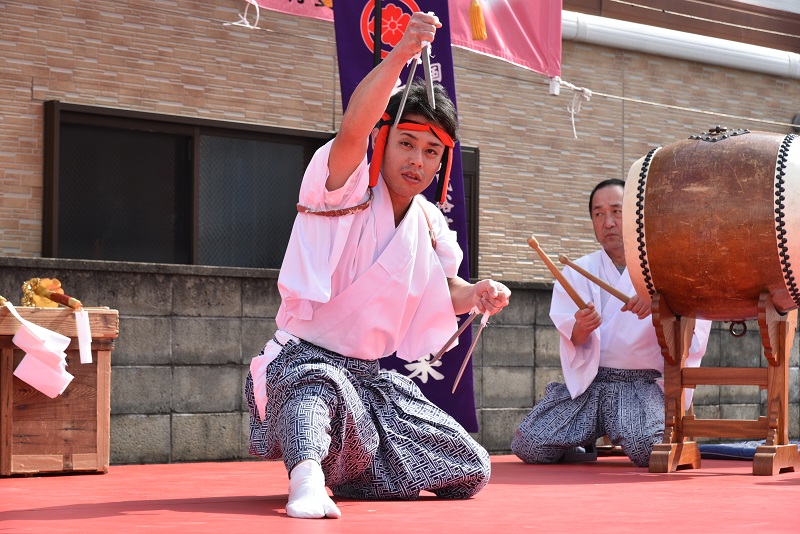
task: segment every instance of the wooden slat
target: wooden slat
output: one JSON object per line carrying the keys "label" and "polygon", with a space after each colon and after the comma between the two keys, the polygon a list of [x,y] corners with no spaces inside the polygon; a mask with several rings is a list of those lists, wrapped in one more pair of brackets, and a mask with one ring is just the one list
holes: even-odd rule
{"label": "wooden slat", "polygon": [[110,427],[111,351],[98,351],[94,356],[97,366],[97,393],[96,414],[97,430],[96,435],[97,467],[99,471],[107,472],[110,460]]}
{"label": "wooden slat", "polygon": [[793,52],[800,50],[800,14],[729,0],[563,0],[563,9],[674,30],[686,32]]}
{"label": "wooden slat", "polygon": [[84,453],[88,452],[96,453],[97,427],[95,419],[76,419],[72,417],[64,419],[32,420],[26,419],[20,421],[18,416],[12,429],[13,437],[13,454],[31,455],[57,452],[62,455],[70,455],[76,452]]}
{"label": "wooden slat", "polygon": [[700,385],[747,385],[758,386],[763,389],[767,387],[768,383],[768,368],[683,368],[681,375],[682,386],[688,388],[694,388]]}
{"label": "wooden slat", "polygon": [[728,30],[732,35],[748,29],[791,34],[797,36],[800,22],[800,15],[792,12],[774,10],[760,6],[737,3],[733,4],[720,0],[627,0],[623,2],[611,0],[605,3],[604,15],[611,16],[618,11],[627,10],[640,13],[652,20],[670,20],[692,26],[713,25],[720,26],[719,31]]}
{"label": "wooden slat", "polygon": [[12,440],[11,438],[12,434],[11,429],[13,425],[12,411],[13,401],[12,375],[13,371],[13,350],[4,348],[0,350],[0,475],[7,476],[11,474],[12,469],[11,464]]}
{"label": "wooden slat", "polygon": [[583,13],[600,16],[602,12],[602,0],[562,0],[562,9],[570,11]]}
{"label": "wooden slat", "polygon": [[[61,307],[57,308],[30,308],[19,306],[15,308],[22,318],[48,329],[72,338],[77,338],[77,328],[73,309]],[[101,308],[86,308],[89,313],[89,320],[92,338],[116,338],[119,333],[119,320],[118,311],[103,307]],[[20,327],[20,322],[4,307],[0,307],[0,336],[14,336]]]}
{"label": "wooden slat", "polygon": [[31,473],[48,472],[59,472],[63,470],[63,456],[59,455],[20,455],[14,454],[12,457],[12,472],[15,474]]}
{"label": "wooden slat", "polygon": [[[114,338],[101,338],[99,339],[93,339],[91,343],[91,350],[96,351],[109,351],[114,349]],[[0,348],[16,350],[18,348],[14,344],[11,336],[0,336]],[[65,350],[79,350],[79,343],[77,339],[71,337],[71,341]]]}
{"label": "wooden slat", "polygon": [[105,468],[99,454],[73,454],[72,459],[72,469],[75,471],[98,471],[107,472],[107,462]]}
{"label": "wooden slat", "polygon": [[707,437],[730,438],[757,439],[764,439],[767,437],[768,427],[767,421],[764,417],[757,420],[743,420],[725,419],[721,420],[699,419],[692,419],[688,417],[683,417],[683,427],[684,435]]}

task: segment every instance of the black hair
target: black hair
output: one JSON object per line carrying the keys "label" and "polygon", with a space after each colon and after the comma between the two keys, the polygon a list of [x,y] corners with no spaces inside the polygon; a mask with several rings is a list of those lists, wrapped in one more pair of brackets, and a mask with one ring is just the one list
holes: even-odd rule
{"label": "black hair", "polygon": [[[456,109],[445,87],[438,83],[434,83],[435,110],[431,108],[428,101],[427,92],[424,81],[416,77],[412,82],[407,99],[404,106],[403,113],[404,117],[410,114],[417,114],[423,116],[430,122],[440,127],[451,136],[454,142],[458,141],[459,129]],[[399,91],[390,98],[386,111],[390,116],[393,124],[402,98],[403,91]]]}
{"label": "black hair", "polygon": [[621,186],[624,190],[625,181],[620,179],[606,179],[597,184],[592,191],[590,195],[589,202],[589,211],[590,215],[592,214],[593,204],[593,197],[597,191],[606,187],[615,186]]}

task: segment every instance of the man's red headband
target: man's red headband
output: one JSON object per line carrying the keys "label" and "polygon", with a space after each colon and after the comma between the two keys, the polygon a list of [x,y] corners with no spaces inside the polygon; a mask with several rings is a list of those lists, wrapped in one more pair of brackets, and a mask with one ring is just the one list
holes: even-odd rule
{"label": "man's red headband", "polygon": [[[446,146],[441,161],[441,169],[435,197],[440,204],[445,203],[452,162],[452,153],[454,142],[450,135],[438,126],[430,123],[419,123],[401,120],[397,126],[398,129],[416,131],[430,131]],[[381,168],[387,140],[392,121],[388,113],[384,113],[379,124],[379,132],[377,137],[369,170],[370,180],[370,187],[377,185],[377,181]]]}

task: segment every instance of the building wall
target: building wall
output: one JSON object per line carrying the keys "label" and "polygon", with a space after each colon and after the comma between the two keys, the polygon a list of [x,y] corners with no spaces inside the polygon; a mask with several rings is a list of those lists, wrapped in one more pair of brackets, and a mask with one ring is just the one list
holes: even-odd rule
{"label": "building wall", "polygon": [[[41,259],[42,211],[43,103],[48,100],[323,132],[335,132],[341,118],[333,24],[263,11],[259,31],[223,24],[237,19],[244,0],[149,0],[127,3],[101,0],[0,1],[0,248],[0,293],[17,303],[20,283],[34,276],[56,277],[85,304],[119,309],[121,334],[112,357],[112,462],[127,463],[239,458],[246,456],[246,426],[240,388],[250,359],[272,332],[278,300],[273,271]],[[513,304],[484,333],[476,360],[476,390],[482,427],[478,437],[490,451],[506,451],[514,427],[541,394],[547,381],[559,378],[557,336],[547,316],[551,276],[526,243],[532,233],[551,256],[563,253],[574,259],[597,248],[587,215],[588,192],[599,179],[625,177],[631,164],[650,150],[704,131],[716,124],[787,134],[800,94],[796,81],[591,45],[564,41],[562,79],[593,91],[574,116],[575,133],[567,107],[576,104],[569,89],[551,97],[545,77],[462,49],[453,50],[464,145],[480,148],[479,277],[493,276],[514,288]],[[697,411],[731,417],[760,412],[759,391],[711,387],[698,393]],[[722,325],[714,330],[707,362],[727,365],[741,361],[764,366],[755,328],[736,346]],[[792,368],[790,424],[792,437],[798,438],[798,365],[795,347]]]}
{"label": "building wall", "polygon": [[[341,115],[333,24],[264,10],[258,30],[223,24],[237,19],[244,0],[223,0],[211,3],[194,0],[144,1],[133,4],[101,0],[54,0],[36,3],[8,0],[0,4],[0,84],[0,252],[7,256],[32,257],[41,255],[43,122],[42,102],[49,100],[323,132],[336,131]],[[800,86],[793,80],[568,41],[563,42],[562,80],[593,91],[575,116],[575,136],[568,107],[573,104],[573,92],[564,88],[559,96],[550,96],[546,77],[463,49],[453,49],[463,144],[480,148],[479,276],[520,282],[550,281],[550,275],[528,247],[526,238],[535,233],[546,252],[578,257],[596,247],[585,209],[591,187],[603,178],[625,178],[630,165],[650,150],[705,131],[714,124],[787,134],[795,103],[800,101]]]}

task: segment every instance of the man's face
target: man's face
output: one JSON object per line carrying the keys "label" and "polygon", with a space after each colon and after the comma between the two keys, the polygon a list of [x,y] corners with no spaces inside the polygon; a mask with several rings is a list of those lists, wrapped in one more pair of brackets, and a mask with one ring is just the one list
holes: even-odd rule
{"label": "man's face", "polygon": [[594,231],[598,241],[613,259],[616,253],[624,253],[624,245],[622,233],[623,193],[623,187],[616,185],[611,185],[596,191],[592,201],[592,209],[591,214]]}
{"label": "man's face", "polygon": [[[446,147],[431,131],[420,131],[392,128],[389,133],[382,163],[382,174],[392,197],[411,200],[414,196],[424,191],[430,184],[439,168],[444,151]],[[427,122],[423,117],[416,115],[408,115],[407,120],[423,123]]]}

